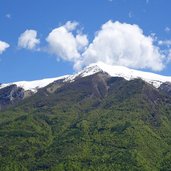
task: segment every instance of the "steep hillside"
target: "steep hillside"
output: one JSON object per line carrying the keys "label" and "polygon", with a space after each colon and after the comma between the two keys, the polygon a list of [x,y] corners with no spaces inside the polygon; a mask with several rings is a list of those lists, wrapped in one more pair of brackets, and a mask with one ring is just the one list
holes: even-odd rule
{"label": "steep hillside", "polygon": [[158,170],[169,171],[171,167],[171,98],[168,92],[168,86],[163,85],[163,87],[157,88],[141,79],[133,79],[129,80],[119,77],[112,77],[107,73],[100,71],[82,77],[80,74],[72,81],[73,78],[65,82],[61,80],[56,81],[41,89],[35,94],[0,112],[0,170],[6,171],[11,170],[17,171],[24,170],[52,170],[56,171],[71,170],[100,170],[104,171],[123,170],[134,170],[141,171]]}

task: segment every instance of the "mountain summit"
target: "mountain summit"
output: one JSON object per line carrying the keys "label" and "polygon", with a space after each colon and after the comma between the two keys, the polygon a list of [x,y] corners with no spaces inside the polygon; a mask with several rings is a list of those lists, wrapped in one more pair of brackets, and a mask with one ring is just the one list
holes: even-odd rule
{"label": "mountain summit", "polygon": [[0,110],[9,105],[13,104],[31,96],[38,92],[39,90],[49,86],[52,84],[58,85],[59,87],[70,84],[70,83],[74,82],[79,79],[84,78],[95,75],[99,73],[103,73],[108,75],[108,77],[115,78],[122,78],[128,81],[130,81],[136,79],[140,79],[151,85],[156,88],[171,94],[171,77],[164,76],[148,72],[145,72],[127,68],[127,67],[120,66],[116,66],[108,65],[104,63],[100,62],[89,65],[79,72],[72,75],[66,75],[54,78],[49,78],[40,80],[30,81],[22,81],[4,84],[0,84]]}
{"label": "mountain summit", "polygon": [[91,64],[78,73],[71,75],[67,75],[59,77],[53,78],[49,78],[41,80],[31,81],[22,81],[9,83],[0,85],[0,89],[4,88],[11,85],[17,85],[17,86],[22,88],[25,90],[30,90],[34,92],[35,92],[40,88],[42,88],[55,81],[59,80],[63,80],[64,82],[73,81],[77,78],[80,77],[84,77],[92,75],[99,72],[104,72],[108,74],[112,77],[121,77],[127,80],[131,80],[134,79],[139,78],[151,84],[157,88],[163,83],[166,82],[171,82],[171,77],[167,76],[164,76],[148,72],[145,72],[127,68],[128,67],[120,66],[116,66],[110,65],[100,62],[92,64]]}
{"label": "mountain summit", "polygon": [[30,81],[22,81],[4,84],[0,84],[0,109],[2,109],[7,106],[13,104],[31,96],[38,92],[39,90],[44,88],[45,87],[49,87],[51,84],[56,86],[59,87],[70,84],[70,83],[74,82],[79,79],[84,78],[95,75],[99,73],[107,74],[109,76],[107,77],[116,78],[122,78],[125,80],[130,81],[136,79],[140,79],[151,85],[156,88],[171,94],[171,77],[164,76],[148,72],[145,72],[127,68],[128,67],[118,66],[114,66],[105,64],[101,62],[99,62],[90,65],[84,68],[84,69],[77,73],[72,75],[66,75],[54,78],[49,78],[40,80]]}

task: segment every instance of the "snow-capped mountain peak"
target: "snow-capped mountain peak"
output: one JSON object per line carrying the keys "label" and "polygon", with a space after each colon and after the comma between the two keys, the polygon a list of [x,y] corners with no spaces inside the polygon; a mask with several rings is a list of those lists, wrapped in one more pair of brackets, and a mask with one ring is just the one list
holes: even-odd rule
{"label": "snow-capped mountain peak", "polygon": [[166,82],[171,82],[171,76],[164,76],[157,74],[154,73],[141,71],[127,68],[128,67],[121,66],[117,66],[109,65],[101,62],[97,62],[99,63],[92,64],[88,67],[97,67],[101,69],[104,72],[108,73],[110,76],[115,77],[121,77],[127,80],[131,80],[133,79],[140,78],[145,81],[157,88],[163,83]]}
{"label": "snow-capped mountain peak", "polygon": [[99,72],[103,72],[107,73],[112,77],[121,77],[127,80],[131,80],[133,79],[140,78],[145,81],[151,84],[155,87],[158,88],[162,83],[167,82],[171,82],[171,77],[167,76],[164,76],[148,72],[145,72],[127,68],[128,67],[120,66],[116,66],[110,65],[100,62],[89,65],[89,66],[86,67],[81,71],[75,74],[71,75],[67,75],[59,77],[53,78],[49,78],[40,80],[32,81],[24,81],[9,83],[0,85],[0,89],[1,89],[10,85],[17,85],[18,87],[22,87],[25,91],[30,90],[33,92],[38,92],[36,91],[40,88],[42,88],[55,81],[59,80],[63,80],[63,82],[73,82],[77,78],[89,76]]}

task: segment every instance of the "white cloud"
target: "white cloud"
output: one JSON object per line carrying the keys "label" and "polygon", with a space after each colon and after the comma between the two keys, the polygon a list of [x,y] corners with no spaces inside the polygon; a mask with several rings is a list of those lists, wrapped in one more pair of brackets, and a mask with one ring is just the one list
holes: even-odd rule
{"label": "white cloud", "polygon": [[88,44],[88,42],[87,35],[78,34],[78,36],[77,34],[75,38],[76,38],[77,45],[77,49],[81,51],[81,50],[85,50],[84,49]]}
{"label": "white cloud", "polygon": [[157,46],[154,45],[153,42],[154,41],[152,36],[144,36],[142,29],[140,29],[138,25],[133,25],[124,23],[108,21],[108,22],[102,25],[101,30],[97,32],[93,41],[88,47],[82,55],[81,59],[75,63],[75,68],[79,68],[78,69],[91,63],[101,61],[108,64],[128,66],[134,68],[147,68],[158,71],[164,68],[163,60],[165,56],[164,55]]}
{"label": "white cloud", "polygon": [[18,40],[18,47],[32,50],[35,49],[36,49],[36,47],[40,42],[40,41],[37,37],[37,31],[35,30],[26,30],[25,32],[21,34]]}
{"label": "white cloud", "polygon": [[85,66],[89,65],[89,64],[101,61],[102,62],[113,65],[121,65],[133,68],[140,69],[150,69],[156,71],[162,70],[165,66],[167,59],[168,55],[167,51],[163,51],[163,50],[158,43],[157,47],[156,42],[158,41],[156,36],[154,34],[147,36],[144,34],[142,29],[137,25],[133,24],[121,23],[117,21],[115,22],[109,21],[102,25],[101,30],[97,31],[93,40],[89,45],[87,35],[79,32],[78,25],[80,25],[76,22],[70,22],[69,20],[66,24],[52,30],[46,39],[48,43],[48,47],[49,52],[55,54],[57,58],[72,62],[74,63],[74,69],[78,70]]}
{"label": "white cloud", "polygon": [[0,54],[2,54],[6,49],[10,47],[11,46],[7,43],[3,41],[0,41]]}
{"label": "white cloud", "polygon": [[71,31],[75,30],[78,25],[79,25],[78,22],[74,22],[68,21],[63,27],[67,28],[66,29],[66,30]]}
{"label": "white cloud", "polygon": [[49,50],[50,52],[55,54],[58,57],[68,61],[72,61],[75,62],[75,61],[80,59],[81,57],[80,53],[84,50],[88,43],[88,40],[86,35],[81,33],[74,33],[79,31],[78,29],[77,31],[78,23],[76,22],[71,22],[69,21],[64,25],[54,29],[51,31],[46,39],[49,45]]}

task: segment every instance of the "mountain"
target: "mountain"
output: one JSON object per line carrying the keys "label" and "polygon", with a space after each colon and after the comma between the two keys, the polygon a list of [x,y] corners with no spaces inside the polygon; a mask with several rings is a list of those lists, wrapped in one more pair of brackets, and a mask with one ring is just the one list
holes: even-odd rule
{"label": "mountain", "polygon": [[110,76],[115,77],[121,77],[127,80],[135,79],[136,78],[140,78],[145,81],[149,83],[158,88],[162,83],[167,82],[171,82],[171,77],[167,76],[164,76],[148,72],[146,72],[130,69],[126,67],[120,66],[116,66],[108,65],[104,63],[100,62],[98,62],[90,65],[84,69],[80,72],[76,74],[72,75],[67,75],[59,77],[33,81],[24,81],[9,83],[0,85],[0,89],[4,88],[11,85],[18,85],[16,86],[22,88],[27,91],[28,90],[35,92],[40,88],[44,87],[53,82],[57,80],[71,81],[74,81],[75,78],[80,77],[85,77],[91,75],[92,75],[101,71],[101,72],[105,72],[109,74]]}
{"label": "mountain", "polygon": [[165,90],[166,91],[171,88],[170,81],[171,83],[171,77],[163,76],[152,73],[134,70],[126,67],[120,66],[113,66],[105,64],[101,62],[97,62],[99,63],[92,64],[87,67],[80,72],[73,75],[67,75],[59,77],[53,78],[49,78],[41,80],[31,81],[22,81],[4,84],[0,84],[0,110],[7,106],[15,103],[33,95],[34,94],[40,89],[47,86],[52,83],[56,81],[57,82],[58,80],[63,82],[64,83],[72,82],[79,78],[89,76],[99,72],[103,72],[108,74],[112,77],[121,77],[127,80],[131,80],[139,78],[143,80],[157,88],[159,88],[162,84],[163,90]]}
{"label": "mountain", "polygon": [[[170,77],[166,77],[150,73],[142,72],[118,66],[111,66],[100,63],[89,66],[77,74],[52,79],[43,84],[39,84],[41,81],[30,82],[24,82],[24,84],[14,83],[1,85],[0,94],[0,101],[3,109],[0,113],[0,170],[5,171],[12,170],[14,171],[27,170],[31,171],[36,170],[51,170],[57,171],[70,170],[77,171],[81,170],[90,171],[96,170],[119,171],[125,170],[146,171],[152,170],[157,171],[169,171],[171,167],[171,88]],[[30,85],[28,89],[26,85]],[[4,104],[7,107],[3,108]]]}

